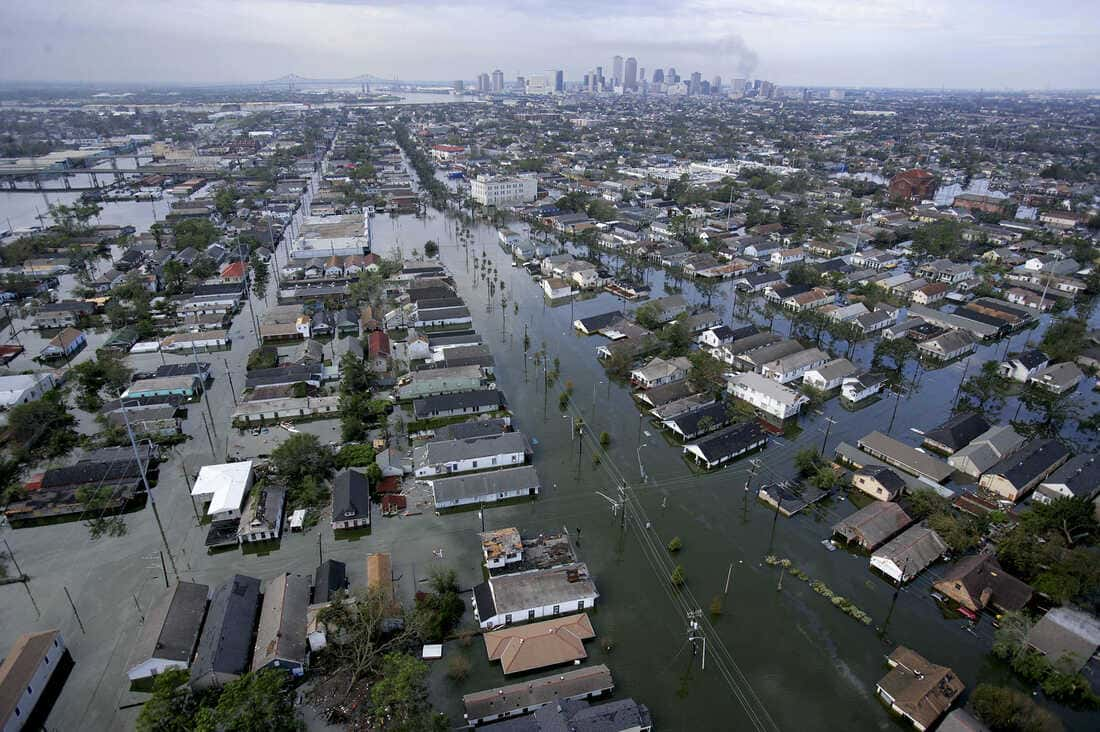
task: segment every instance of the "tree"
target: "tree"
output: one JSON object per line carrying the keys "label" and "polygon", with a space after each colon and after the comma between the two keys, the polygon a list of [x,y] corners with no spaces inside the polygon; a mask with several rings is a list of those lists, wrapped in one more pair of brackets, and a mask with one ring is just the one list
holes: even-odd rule
{"label": "tree", "polygon": [[906,363],[915,357],[917,352],[915,343],[907,337],[890,340],[883,338],[875,346],[872,362],[872,368],[880,368],[892,370],[899,376],[903,373]]}
{"label": "tree", "polygon": [[89,411],[97,410],[102,405],[101,392],[104,388],[108,388],[112,394],[122,391],[131,383],[132,371],[117,353],[102,350],[96,360],[82,362],[73,366],[71,370],[81,391],[77,399],[78,405]]}
{"label": "tree", "polygon": [[171,259],[166,262],[162,269],[162,279],[167,293],[172,294],[177,294],[182,290],[186,281],[187,271],[183,263],[175,259]]}
{"label": "tree", "polygon": [[599,441],[602,448],[606,449],[610,445],[611,441],[611,435],[606,431],[602,431],[599,436]]}
{"label": "tree", "polygon": [[337,453],[335,457],[335,464],[338,469],[342,469],[350,467],[368,467],[375,464],[376,453],[372,446],[368,444],[345,444]]}
{"label": "tree", "polygon": [[322,444],[316,435],[305,433],[298,433],[293,435],[271,452],[271,462],[277,472],[293,486],[308,477],[318,480],[326,480],[333,470],[334,458],[330,448]]}
{"label": "tree", "polygon": [[587,215],[598,221],[608,221],[613,219],[619,214],[613,205],[607,201],[601,198],[594,198],[588,205],[586,211]]}
{"label": "tree", "polygon": [[962,387],[962,394],[968,399],[959,401],[960,409],[968,409],[972,405],[979,411],[990,413],[998,412],[1003,405],[1009,390],[1009,383],[1000,373],[1000,365],[998,361],[992,360],[984,362],[979,372],[965,381]]}
{"label": "tree", "polygon": [[694,388],[702,392],[713,393],[724,389],[725,384],[723,363],[703,351],[695,351],[688,355],[691,365],[688,376],[689,381]]}
{"label": "tree", "polygon": [[230,186],[225,186],[218,191],[214,197],[214,202],[215,208],[224,219],[228,219],[236,212],[236,204],[238,197],[238,193],[234,187]]}
{"label": "tree", "polygon": [[670,576],[670,580],[673,586],[677,588],[682,587],[685,583],[686,579],[684,571],[681,565],[676,565]]}
{"label": "tree", "polygon": [[189,675],[187,669],[171,668],[153,677],[152,695],[143,705],[136,722],[137,732],[191,732],[195,729],[194,717],[199,708],[198,699],[190,692]]}
{"label": "tree", "polygon": [[670,553],[677,553],[682,549],[683,545],[682,540],[677,536],[671,539],[668,544],[667,548]]}
{"label": "tree", "polygon": [[289,673],[281,669],[267,669],[246,674],[226,684],[219,695],[216,707],[212,710],[204,709],[198,716],[198,727],[221,732],[257,732],[261,730],[277,732],[293,732],[304,728],[294,710],[294,695]]}
{"label": "tree", "polygon": [[[375,675],[382,670],[383,657],[410,641],[414,633],[412,626],[387,622],[404,617],[402,609],[387,592],[378,587],[371,589],[361,589],[345,597],[341,596],[320,612],[318,618],[332,630],[329,652],[338,672],[347,674],[348,678],[345,695],[349,693],[358,681]],[[391,628],[403,628],[394,632],[389,632]]]}
{"label": "tree", "polygon": [[1088,346],[1088,325],[1086,321],[1075,318],[1063,318],[1053,323],[1046,332],[1039,347],[1050,357],[1051,362],[1072,361]]}
{"label": "tree", "polygon": [[802,475],[811,475],[817,472],[818,468],[822,465],[822,461],[817,450],[813,448],[804,448],[796,453],[794,461],[796,467]]}
{"label": "tree", "polygon": [[253,254],[250,261],[252,273],[252,281],[251,285],[253,295],[258,299],[266,299],[267,288],[270,280],[270,270],[266,261],[258,255]]}
{"label": "tree", "polygon": [[665,344],[665,354],[670,357],[674,357],[687,355],[690,349],[692,341],[692,334],[682,319],[663,327],[659,335]]}
{"label": "tree", "polygon": [[610,356],[603,361],[604,368],[610,376],[616,379],[624,379],[628,376],[633,364],[633,360],[629,352],[624,349],[611,347],[610,352]]}
{"label": "tree", "polygon": [[969,702],[976,716],[993,732],[1060,732],[1063,728],[1061,721],[1054,715],[1041,707],[1029,696],[1013,689],[986,684],[980,684],[971,695]]}
{"label": "tree", "polygon": [[382,729],[393,730],[410,730],[427,729],[431,723],[431,714],[427,700],[426,681],[429,669],[426,663],[410,655],[395,652],[387,654],[383,659],[380,678],[371,689],[371,699],[376,724]]}
{"label": "tree", "polygon": [[793,285],[802,285],[810,287],[817,286],[821,281],[821,274],[813,267],[804,263],[796,263],[790,267],[787,273],[787,282]]}
{"label": "tree", "polygon": [[201,252],[205,252],[207,246],[215,242],[220,237],[220,232],[213,222],[205,218],[185,219],[173,224],[174,245],[178,251],[191,247]]}
{"label": "tree", "polygon": [[656,303],[651,301],[644,304],[637,308],[635,312],[635,319],[639,325],[651,331],[659,329],[662,325],[660,306]]}
{"label": "tree", "polygon": [[431,258],[437,257],[439,253],[439,245],[433,240],[428,240],[424,246],[424,253],[426,257]]}
{"label": "tree", "polygon": [[1030,510],[1024,513],[1020,520],[1021,527],[1031,533],[1044,536],[1056,534],[1063,538],[1067,546],[1072,547],[1079,543],[1092,544],[1100,531],[1092,503],[1086,497],[1070,497],[1058,499],[1049,503],[1032,502]]}
{"label": "tree", "polygon": [[416,603],[418,629],[425,640],[443,642],[447,635],[460,620],[465,610],[465,604],[461,598],[454,569],[435,569],[430,578],[431,593],[418,597]]}
{"label": "tree", "polygon": [[47,457],[58,457],[67,453],[77,442],[77,435],[73,428],[77,421],[66,409],[59,390],[51,390],[36,400],[15,406],[9,409],[7,416],[8,436],[11,446],[20,451],[31,452]]}

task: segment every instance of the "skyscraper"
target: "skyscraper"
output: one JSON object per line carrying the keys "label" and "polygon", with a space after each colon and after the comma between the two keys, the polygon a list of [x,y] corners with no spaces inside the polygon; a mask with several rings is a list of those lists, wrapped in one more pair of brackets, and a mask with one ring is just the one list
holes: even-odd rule
{"label": "skyscraper", "polygon": [[623,83],[624,90],[636,90],[638,85],[637,78],[637,61],[635,57],[627,57],[625,64]]}
{"label": "skyscraper", "polygon": [[618,55],[613,57],[613,73],[612,75],[613,85],[618,85],[623,84],[623,80],[625,79],[624,74],[623,57]]}
{"label": "skyscraper", "polygon": [[554,73],[554,92],[560,93],[564,92],[564,79],[563,70],[558,69]]}
{"label": "skyscraper", "polygon": [[720,93],[722,81],[720,76],[716,74],[711,82],[711,93],[716,94]]}
{"label": "skyscraper", "polygon": [[478,93],[485,93],[491,91],[491,83],[489,74],[483,72],[478,75],[477,86]]}
{"label": "skyscraper", "polygon": [[497,69],[492,72],[492,92],[497,93],[503,92],[504,88],[504,79],[503,72],[499,69]]}
{"label": "skyscraper", "polygon": [[746,78],[733,78],[731,92],[737,94],[743,94],[745,90],[746,84]]}
{"label": "skyscraper", "polygon": [[679,82],[679,78],[674,67],[669,67],[666,73],[665,78],[666,83],[674,84]]}
{"label": "skyscraper", "polygon": [[700,94],[702,90],[701,77],[701,72],[693,72],[690,77],[689,94],[696,95]]}
{"label": "skyscraper", "polygon": [[660,83],[664,83],[665,79],[664,71],[659,68],[653,72],[653,76],[652,80],[654,84]]}

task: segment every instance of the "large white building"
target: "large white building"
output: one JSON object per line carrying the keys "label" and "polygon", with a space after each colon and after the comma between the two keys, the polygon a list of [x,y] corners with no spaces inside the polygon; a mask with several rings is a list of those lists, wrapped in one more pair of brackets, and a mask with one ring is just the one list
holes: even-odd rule
{"label": "large white building", "polygon": [[474,179],[471,183],[471,195],[478,203],[488,206],[494,206],[519,203],[528,203],[535,200],[537,193],[537,178],[533,175],[505,176],[486,176],[482,175]]}
{"label": "large white building", "polygon": [[728,384],[728,389],[731,394],[759,409],[780,419],[785,419],[798,414],[802,405],[810,402],[807,396],[754,372],[747,372],[732,377]]}

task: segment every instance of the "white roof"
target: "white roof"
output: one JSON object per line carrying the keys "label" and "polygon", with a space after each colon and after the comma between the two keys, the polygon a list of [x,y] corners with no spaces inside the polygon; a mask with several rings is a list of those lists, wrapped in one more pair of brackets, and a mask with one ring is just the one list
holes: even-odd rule
{"label": "white roof", "polygon": [[300,528],[304,525],[304,521],[306,516],[306,509],[297,509],[291,513],[290,524],[291,528]]}
{"label": "white roof", "polygon": [[422,659],[437,659],[442,658],[443,652],[443,644],[425,644],[422,649]]}
{"label": "white roof", "polygon": [[229,510],[238,510],[241,506],[252,469],[253,461],[244,461],[206,466],[202,467],[191,492],[192,496],[211,496],[208,512],[211,515]]}

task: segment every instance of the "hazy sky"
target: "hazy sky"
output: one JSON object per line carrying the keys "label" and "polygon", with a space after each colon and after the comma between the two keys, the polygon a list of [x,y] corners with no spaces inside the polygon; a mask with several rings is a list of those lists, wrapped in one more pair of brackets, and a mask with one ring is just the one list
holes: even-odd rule
{"label": "hazy sky", "polygon": [[567,79],[579,79],[587,69],[602,65],[609,76],[612,55],[635,56],[647,73],[674,65],[682,76],[698,69],[705,77],[755,76],[790,85],[1023,88],[1100,88],[1100,8],[1095,0],[810,0],[618,0],[608,3],[574,0],[311,0],[3,0],[0,4],[0,79],[25,81],[222,82],[266,80],[292,73],[315,78],[342,78],[364,73],[407,79],[473,79],[478,72],[501,68],[508,78],[564,67]]}

